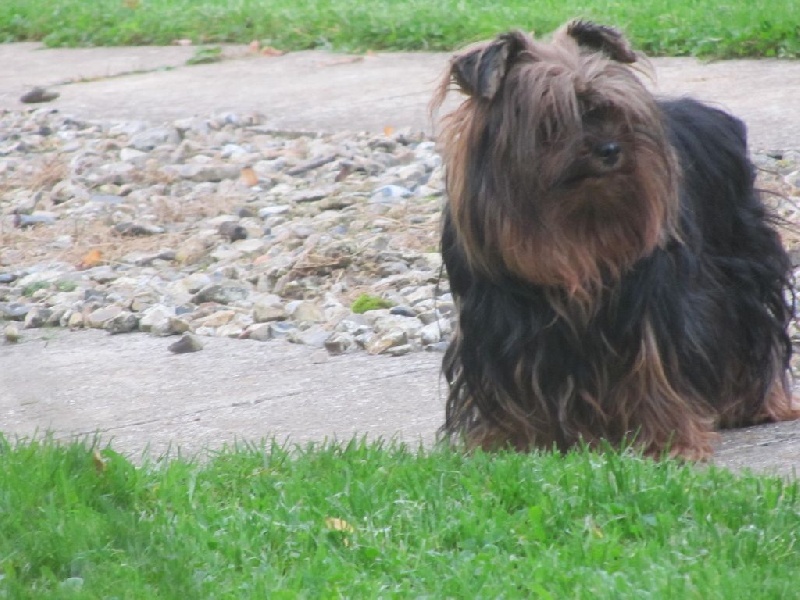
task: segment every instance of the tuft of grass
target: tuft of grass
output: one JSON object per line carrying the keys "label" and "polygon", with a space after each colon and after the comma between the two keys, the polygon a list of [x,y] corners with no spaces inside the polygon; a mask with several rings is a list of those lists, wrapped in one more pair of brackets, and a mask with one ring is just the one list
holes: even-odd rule
{"label": "tuft of grass", "polygon": [[214,46],[212,47],[204,47],[196,49],[194,55],[187,60],[186,63],[188,65],[207,64],[221,61],[223,57],[222,54],[222,48],[218,46]]}
{"label": "tuft of grass", "polygon": [[70,292],[74,291],[78,287],[76,282],[68,280],[61,280],[56,283],[56,287],[57,291],[62,292]]}
{"label": "tuft of grass", "polygon": [[636,47],[652,55],[687,55],[717,57],[800,57],[800,3],[796,0],[733,0],[723,3],[712,0],[651,0],[647,2],[609,2],[605,0],[509,0],[488,3],[481,0],[375,0],[369,3],[356,0],[156,0],[4,0],[0,5],[0,41],[41,40],[51,46],[169,44],[186,37],[199,44],[248,43],[253,40],[286,50],[325,48],[348,51],[381,50],[450,50],[471,41],[488,38],[512,27],[546,34],[570,18],[581,17],[620,27],[630,35]]}
{"label": "tuft of grass", "polygon": [[46,289],[50,287],[50,283],[43,281],[39,281],[30,284],[24,287],[22,291],[22,295],[26,297],[32,297],[38,290]]}
{"label": "tuft of grass", "polygon": [[211,454],[205,462],[178,458],[137,466],[108,447],[93,442],[59,445],[48,439],[12,443],[0,438],[0,598],[259,598],[333,597],[572,598],[794,598],[800,558],[800,483],[771,477],[732,474],[712,467],[700,470],[668,460],[659,464],[633,455],[578,451],[567,454],[462,454],[442,448],[414,451],[401,445],[358,441],[292,450],[272,444],[241,446]]}
{"label": "tuft of grass", "polygon": [[362,314],[368,311],[389,308],[393,307],[393,303],[385,299],[367,294],[360,294],[351,305],[351,311],[356,314]]}

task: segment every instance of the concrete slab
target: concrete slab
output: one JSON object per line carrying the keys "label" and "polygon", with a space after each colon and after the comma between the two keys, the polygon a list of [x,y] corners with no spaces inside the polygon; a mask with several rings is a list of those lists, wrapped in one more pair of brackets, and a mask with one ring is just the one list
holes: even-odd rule
{"label": "concrete slab", "polygon": [[[45,49],[33,43],[0,45],[0,109],[22,108],[18,98],[33,85],[48,86],[62,95],[49,106],[84,117],[162,121],[226,111],[264,113],[276,129],[315,131],[369,130],[382,131],[385,126],[431,131],[427,105],[450,55],[440,53],[386,53],[358,56],[312,51],[269,57],[252,54],[244,47],[225,47],[226,60],[208,65],[186,66],[185,61],[196,52],[192,47],[67,49]],[[654,59],[657,91],[667,95],[691,95],[726,108],[747,121],[753,147],[764,149],[800,148],[800,61],[775,60],[702,62],[694,59]]]}
{"label": "concrete slab", "polygon": [[[302,444],[364,435],[369,439],[393,439],[414,445],[432,445],[444,417],[444,391],[439,375],[440,354],[420,353],[399,357],[370,356],[363,353],[340,356],[318,363],[316,350],[283,342],[262,342],[203,337],[204,349],[194,354],[172,355],[166,348],[175,338],[159,338],[141,334],[114,336],[94,329],[76,332],[30,330],[24,343],[0,345],[0,425],[7,436],[33,436],[48,430],[61,440],[97,434],[134,459],[146,454],[156,457],[179,448],[184,455],[194,455],[235,442],[267,439]],[[713,463],[736,470],[746,469],[792,477],[800,473],[800,421],[723,432]]]}
{"label": "concrete slab", "polygon": [[431,444],[444,417],[438,381],[440,355],[421,353],[393,358],[362,353],[333,357],[319,363],[315,349],[283,342],[260,342],[222,338],[201,338],[205,348],[197,353],[176,355],[166,349],[176,338],[159,338],[143,334],[114,336],[95,330],[72,332],[54,329],[18,345],[0,344],[0,424],[5,435],[29,436],[51,430],[58,439],[101,433],[104,440],[112,440],[114,448],[136,458],[147,449],[156,457],[171,447],[192,454],[238,440],[272,438],[299,443],[337,438],[347,440],[356,435]]}

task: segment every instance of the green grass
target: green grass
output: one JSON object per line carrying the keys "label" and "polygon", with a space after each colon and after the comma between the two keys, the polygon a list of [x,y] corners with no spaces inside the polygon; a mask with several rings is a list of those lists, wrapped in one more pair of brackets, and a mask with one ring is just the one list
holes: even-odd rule
{"label": "green grass", "polygon": [[247,42],[257,40],[282,49],[333,48],[339,50],[448,50],[513,27],[547,33],[572,17],[584,17],[619,26],[629,33],[637,47],[653,55],[750,56],[797,57],[800,53],[800,0],[650,0],[646,1],[576,0],[510,0],[492,3],[481,0],[44,0],[3,0],[0,4],[0,40],[42,40],[50,46],[166,44],[185,37],[197,43]]}
{"label": "green grass", "polygon": [[26,297],[30,297],[38,291],[44,289],[50,288],[50,283],[41,281],[27,285],[22,291],[22,295]]}
{"label": "green grass", "polygon": [[566,456],[502,454],[466,456],[447,450],[411,451],[400,446],[359,443],[289,452],[276,446],[222,451],[203,463],[178,459],[137,466],[110,449],[74,444],[61,447],[47,440],[12,443],[0,442],[0,598],[423,598],[718,599],[796,597],[800,559],[800,484],[776,478],[734,475],[723,470],[693,468],[669,461],[656,463],[633,456],[576,452]]}
{"label": "green grass", "polygon": [[393,303],[385,299],[379,297],[361,293],[351,305],[351,311],[356,314],[362,314],[368,311],[373,310],[389,308],[393,307]]}

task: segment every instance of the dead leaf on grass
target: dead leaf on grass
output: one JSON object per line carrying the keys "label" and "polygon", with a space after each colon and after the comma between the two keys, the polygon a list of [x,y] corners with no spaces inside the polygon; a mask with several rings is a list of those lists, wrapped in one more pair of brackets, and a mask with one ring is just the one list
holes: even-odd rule
{"label": "dead leaf on grass", "polygon": [[[343,534],[347,534],[354,533],[355,528],[346,521],[338,518],[329,517],[325,519],[325,526],[331,531],[341,532]],[[341,541],[345,546],[350,547],[350,540],[346,537],[342,537]]]}
{"label": "dead leaf on grass", "polygon": [[106,471],[108,464],[108,460],[102,457],[102,456],[98,450],[94,450],[92,456],[93,463],[96,471],[100,474],[104,473]]}
{"label": "dead leaf on grass", "polygon": [[353,533],[355,531],[354,527],[344,520],[338,518],[332,517],[327,517],[325,520],[325,524],[327,528],[333,531],[341,531],[349,533]]}

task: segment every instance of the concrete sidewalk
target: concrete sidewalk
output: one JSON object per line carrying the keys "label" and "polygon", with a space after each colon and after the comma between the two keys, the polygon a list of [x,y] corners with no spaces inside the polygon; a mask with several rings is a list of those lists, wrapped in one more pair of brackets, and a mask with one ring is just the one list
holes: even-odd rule
{"label": "concrete sidewalk", "polygon": [[[99,431],[121,450],[136,455],[148,448],[157,455],[172,445],[191,453],[238,439],[254,439],[272,435],[298,442],[364,434],[430,443],[443,419],[443,399],[438,376],[440,355],[424,353],[398,358],[354,354],[322,360],[312,349],[284,344],[204,337],[204,352],[175,356],[165,350],[171,341],[139,334],[112,337],[102,332],[43,331],[41,336],[27,335],[20,345],[0,345],[0,425],[7,435],[28,435],[51,428],[60,438]],[[275,129],[336,131],[363,130],[381,131],[386,126],[430,131],[427,104],[449,57],[442,54],[387,54],[355,56],[303,51],[279,57],[256,56],[241,47],[226,47],[226,60],[211,65],[185,66],[196,49],[183,47],[155,48],[43,49],[37,44],[0,44],[0,109],[24,109],[18,98],[32,86],[46,86],[61,97],[43,106],[88,118],[161,121],[228,111],[264,113]],[[666,94],[689,94],[724,106],[746,120],[754,149],[800,149],[800,61],[734,61],[705,64],[691,59],[656,59],[659,90]],[[726,433],[716,460],[732,467],[748,466],[787,474],[800,466],[800,424],[791,423]]]}
{"label": "concrete sidewalk", "polygon": [[[28,330],[25,342],[17,345],[0,344],[0,423],[7,436],[29,436],[50,430],[59,440],[98,433],[116,449],[136,459],[146,453],[154,457],[178,449],[190,455],[237,441],[252,441],[268,437],[300,444],[336,439],[347,440],[356,435],[429,445],[436,439],[436,431],[443,421],[444,391],[438,375],[441,354],[419,353],[398,357],[373,356],[362,353],[320,359],[319,350],[278,341],[268,343],[224,338],[203,338],[204,351],[174,356],[165,349],[175,339],[136,334],[113,336],[101,331]],[[737,470],[745,468],[788,476],[800,474],[800,421],[723,432],[713,462]]]}
{"label": "concrete sidewalk", "polygon": [[0,344],[0,425],[7,434],[27,436],[47,430],[62,439],[99,432],[118,450],[137,457],[146,450],[156,456],[177,446],[189,454],[238,440],[256,440],[268,436],[299,443],[337,438],[347,440],[358,434],[430,445],[444,417],[438,377],[440,354],[418,353],[395,358],[361,353],[323,359],[317,349],[280,341],[270,343],[203,336],[204,349],[200,352],[174,355],[165,349],[176,338],[160,338],[138,333],[114,337],[103,331],[26,330],[26,341],[18,345]]}
{"label": "concrete sidewalk", "polygon": [[[45,49],[34,43],[0,44],[0,109],[22,109],[19,97],[32,86],[46,86],[61,95],[48,106],[83,117],[161,121],[220,112],[261,112],[275,129],[314,131],[365,130],[382,131],[385,126],[431,130],[426,106],[446,66],[449,55],[426,53],[405,54],[391,53],[358,56],[309,51],[271,57],[254,54],[245,47],[226,46],[222,62],[187,67],[186,62],[196,51],[194,47],[63,49]],[[653,59],[657,79],[656,90],[667,95],[689,95],[721,105],[746,120],[754,149],[800,149],[800,61],[775,60],[702,62],[692,59]]]}

